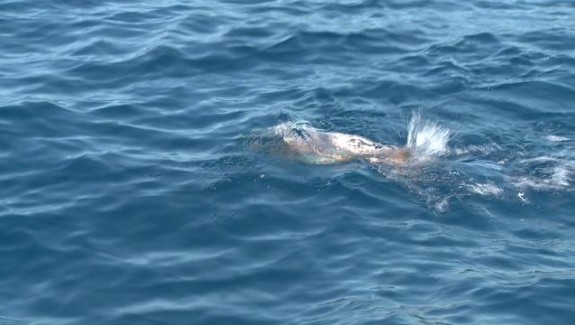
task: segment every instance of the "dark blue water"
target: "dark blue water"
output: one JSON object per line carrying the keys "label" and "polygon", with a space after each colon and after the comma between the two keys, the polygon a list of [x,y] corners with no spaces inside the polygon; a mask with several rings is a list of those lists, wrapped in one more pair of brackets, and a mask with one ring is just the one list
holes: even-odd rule
{"label": "dark blue water", "polygon": [[[0,7],[0,324],[531,324],[575,324],[575,152],[575,2],[566,0],[468,1],[324,0],[302,1],[54,1],[2,0]],[[408,138],[408,123],[413,113],[450,131],[449,150],[427,165],[408,170],[355,162],[323,166],[308,165],[253,149],[250,145],[258,131],[299,120],[324,130],[355,134],[388,144],[403,145]]]}

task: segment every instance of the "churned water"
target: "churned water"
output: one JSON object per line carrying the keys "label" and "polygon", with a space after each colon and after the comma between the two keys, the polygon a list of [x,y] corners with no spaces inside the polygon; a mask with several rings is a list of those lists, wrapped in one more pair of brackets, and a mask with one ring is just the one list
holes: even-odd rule
{"label": "churned water", "polygon": [[[102,1],[54,1],[2,0],[0,8],[0,325],[92,324],[575,324],[575,2],[563,0],[456,1],[452,0]],[[326,165],[310,164],[259,147],[274,148],[282,141],[261,135],[288,123],[303,123],[314,130],[352,134],[384,144],[408,148],[416,159],[398,166],[360,161]]]}

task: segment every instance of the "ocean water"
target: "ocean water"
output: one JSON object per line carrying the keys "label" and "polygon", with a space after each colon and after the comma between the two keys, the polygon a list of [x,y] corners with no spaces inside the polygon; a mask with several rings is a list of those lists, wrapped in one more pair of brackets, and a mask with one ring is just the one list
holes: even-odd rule
{"label": "ocean water", "polygon": [[[0,325],[123,324],[575,324],[575,2],[569,0],[378,0],[54,1],[5,0],[0,3]],[[303,123],[318,130],[358,135],[382,143],[407,147],[415,152],[419,163],[395,166],[357,161],[327,165],[308,164],[252,145],[265,142],[265,132],[290,123]]]}

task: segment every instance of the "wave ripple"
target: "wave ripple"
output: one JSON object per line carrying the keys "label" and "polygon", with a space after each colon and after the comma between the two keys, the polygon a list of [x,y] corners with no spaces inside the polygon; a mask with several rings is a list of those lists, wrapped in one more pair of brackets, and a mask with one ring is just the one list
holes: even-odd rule
{"label": "wave ripple", "polygon": [[[8,0],[0,2],[0,307],[0,324],[489,324],[572,324],[575,318],[574,183],[575,23],[572,1],[339,0],[177,1],[50,1]],[[407,145],[429,159],[411,168],[391,168],[355,162],[326,166],[311,166],[252,151],[247,144],[255,132],[293,121],[307,121],[318,129],[359,135],[382,144]],[[433,123],[408,121],[414,111]]]}

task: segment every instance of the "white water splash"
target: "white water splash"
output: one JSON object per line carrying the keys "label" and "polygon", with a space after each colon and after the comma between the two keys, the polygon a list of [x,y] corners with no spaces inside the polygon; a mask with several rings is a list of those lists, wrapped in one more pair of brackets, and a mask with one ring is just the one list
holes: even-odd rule
{"label": "white water splash", "polygon": [[548,141],[555,142],[562,142],[569,141],[570,139],[566,137],[562,136],[553,135],[549,135],[545,137]]}
{"label": "white water splash", "polygon": [[473,155],[487,155],[502,149],[500,146],[494,143],[490,144],[482,145],[471,145],[461,148],[453,148],[449,151],[456,156]]}
{"label": "white water splash", "polygon": [[419,114],[414,113],[409,123],[406,147],[412,151],[414,157],[420,161],[425,161],[437,156],[445,155],[448,151],[448,144],[450,137],[450,132],[447,128],[437,125],[437,123],[428,121],[422,120]]}
{"label": "white water splash", "polygon": [[476,183],[474,184],[468,184],[467,187],[468,188],[470,192],[483,196],[493,196],[498,197],[502,195],[504,191],[499,187],[496,185],[492,183]]}
{"label": "white water splash", "polygon": [[518,188],[524,190],[530,188],[536,190],[559,190],[567,188],[571,185],[573,172],[575,171],[575,167],[571,164],[564,162],[562,164],[551,168],[541,169],[545,176],[534,176],[530,175],[510,177],[510,181]]}

